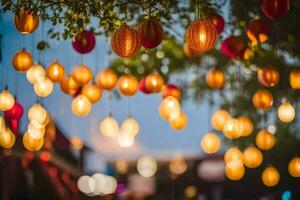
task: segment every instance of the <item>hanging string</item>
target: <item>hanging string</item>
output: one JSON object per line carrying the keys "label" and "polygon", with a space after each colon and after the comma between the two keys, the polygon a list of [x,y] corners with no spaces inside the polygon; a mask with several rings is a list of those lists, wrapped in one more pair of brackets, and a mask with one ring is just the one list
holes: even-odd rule
{"label": "hanging string", "polygon": [[124,5],[124,19],[126,25],[127,23],[127,5],[126,0],[124,0],[123,7]]}

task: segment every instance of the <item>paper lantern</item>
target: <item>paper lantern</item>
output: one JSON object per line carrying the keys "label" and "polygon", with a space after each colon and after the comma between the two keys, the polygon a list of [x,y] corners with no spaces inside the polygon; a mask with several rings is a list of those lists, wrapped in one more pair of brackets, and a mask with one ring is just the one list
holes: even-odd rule
{"label": "paper lantern", "polygon": [[288,11],[290,7],[290,1],[288,0],[263,0],[261,4],[261,9],[266,16],[271,19],[274,20],[278,19],[285,15]]}
{"label": "paper lantern", "polygon": [[15,143],[16,138],[14,134],[9,128],[5,128],[5,129],[2,133],[1,131],[0,138],[0,146],[3,148],[8,149],[12,148]]}
{"label": "paper lantern", "polygon": [[211,69],[206,75],[206,82],[209,87],[213,89],[219,89],[223,87],[224,85],[225,80],[224,73],[222,71],[215,68]]}
{"label": "paper lantern", "polygon": [[292,70],[289,75],[289,80],[290,86],[294,89],[300,89],[300,70]]}
{"label": "paper lantern", "polygon": [[271,149],[274,145],[275,143],[275,139],[274,135],[267,130],[263,129],[264,130],[259,131],[257,134],[255,139],[257,147],[261,149],[262,150],[267,150]]}
{"label": "paper lantern", "polygon": [[121,126],[121,132],[124,133],[134,136],[136,136],[138,134],[139,130],[139,125],[137,121],[134,118],[130,117],[129,117],[125,120],[124,120]]}
{"label": "paper lantern", "polygon": [[83,95],[78,95],[77,98],[76,96],[72,102],[72,112],[77,116],[86,116],[90,113],[91,109],[91,103],[87,97]]}
{"label": "paper lantern", "polygon": [[34,139],[39,139],[43,137],[44,137],[46,130],[46,128],[44,127],[36,127],[34,124],[30,123],[29,123],[27,131],[30,137]]}
{"label": "paper lantern", "polygon": [[231,147],[225,152],[224,159],[225,163],[228,163],[235,160],[242,161],[243,161],[243,155],[239,148],[237,147]]}
{"label": "paper lantern", "polygon": [[256,168],[261,165],[261,164],[263,160],[263,156],[260,150],[259,150],[255,147],[247,147],[243,152],[243,162],[246,167],[251,168]]}
{"label": "paper lantern", "polygon": [[102,91],[96,84],[92,83],[85,85],[82,89],[81,91],[82,95],[86,96],[92,104],[93,104],[99,101],[102,95]]}
{"label": "paper lantern", "polygon": [[117,75],[113,70],[109,69],[105,69],[103,70],[97,74],[96,79],[97,85],[101,87],[103,89],[107,90],[111,90],[116,86],[118,79]]}
{"label": "paper lantern", "polygon": [[300,176],[300,159],[299,157],[295,157],[289,162],[288,169],[288,170],[291,176],[297,178],[299,178]]}
{"label": "paper lantern", "polygon": [[45,124],[46,120],[47,122],[48,115],[47,111],[40,105],[42,104],[37,103],[35,104],[29,109],[28,114],[28,118],[30,122],[35,121],[41,124]]}
{"label": "paper lantern", "polygon": [[11,109],[14,105],[15,104],[15,100],[13,96],[11,95],[9,91],[5,89],[6,90],[3,90],[0,94],[0,110],[3,111],[7,111]]}
{"label": "paper lantern", "polygon": [[130,75],[124,75],[119,79],[118,83],[118,87],[120,92],[125,96],[132,96],[137,92],[139,83],[138,82],[138,81],[134,76]]}
{"label": "paper lantern", "polygon": [[132,146],[134,144],[135,138],[134,136],[125,132],[123,132],[121,131],[117,136],[117,140],[120,147],[124,148],[128,148]]}
{"label": "paper lantern", "polygon": [[268,187],[272,187],[278,184],[278,183],[280,179],[280,175],[277,169],[271,166],[266,168],[265,168],[262,174],[262,181],[264,185]]}
{"label": "paper lantern", "polygon": [[22,34],[29,34],[34,32],[37,28],[39,24],[39,17],[35,15],[29,10],[24,10],[22,9],[15,15],[14,20],[14,24],[16,29]]}
{"label": "paper lantern", "polygon": [[171,160],[169,164],[169,171],[174,174],[177,175],[179,175],[185,173],[188,168],[187,162],[184,159],[181,155],[175,155]]}
{"label": "paper lantern", "polygon": [[237,181],[242,179],[245,173],[245,169],[243,163],[239,160],[233,160],[226,164],[225,171],[225,173],[227,178],[233,181]]}
{"label": "paper lantern", "polygon": [[273,97],[271,93],[268,90],[260,89],[256,91],[252,98],[252,102],[255,108],[257,109],[261,109],[265,111],[270,109],[272,107],[273,103]]}
{"label": "paper lantern", "polygon": [[155,159],[149,156],[144,156],[140,158],[137,163],[137,170],[140,175],[144,177],[149,178],[155,175],[155,174],[157,170],[157,163]]}
{"label": "paper lantern", "polygon": [[251,21],[247,28],[247,35],[250,40],[251,40],[252,44],[257,45],[258,43],[262,43],[268,40],[269,34],[269,25],[265,23],[262,19],[255,19]]}
{"label": "paper lantern", "polygon": [[248,136],[252,133],[254,128],[252,120],[248,117],[246,116],[242,116],[237,119],[240,121],[240,125],[242,126],[242,132],[241,136],[244,137]]}
{"label": "paper lantern", "polygon": [[163,87],[164,83],[164,79],[163,78],[159,73],[155,71],[156,72],[154,72],[150,74],[146,77],[146,86],[147,90],[151,92],[152,93],[156,93],[160,92],[162,87]]}
{"label": "paper lantern", "polygon": [[210,20],[214,25],[217,31],[217,34],[219,34],[223,32],[225,24],[225,22],[223,18],[223,17],[216,13],[210,13],[208,16],[208,17]]}
{"label": "paper lantern", "polygon": [[24,111],[24,110],[23,106],[18,102],[16,100],[12,108],[4,112],[4,114],[6,118],[6,119],[10,120],[14,119],[19,120],[22,118]]}
{"label": "paper lantern", "polygon": [[208,154],[212,154],[217,152],[220,149],[221,141],[217,135],[213,133],[207,133],[202,137],[201,142],[201,147],[204,152]]}
{"label": "paper lantern", "polygon": [[91,52],[94,48],[96,43],[96,39],[92,31],[82,31],[75,36],[72,41],[72,45],[73,49],[79,53],[84,54]]}
{"label": "paper lantern", "polygon": [[26,150],[27,149],[29,151],[36,152],[34,151],[39,151],[43,146],[44,142],[44,138],[43,137],[38,139],[35,139],[31,137],[30,136],[28,132],[26,132],[25,134],[24,132],[23,139],[23,144]]}
{"label": "paper lantern", "polygon": [[208,51],[214,48],[217,37],[217,31],[215,26],[211,21],[210,19],[205,19],[201,20],[198,20],[192,23],[187,29],[186,36],[185,38],[187,43],[189,47],[197,51],[199,51],[203,52]]}
{"label": "paper lantern", "polygon": [[163,28],[159,21],[152,19],[149,19],[145,20],[141,23],[138,26],[137,30],[139,34],[141,42],[141,45],[145,48],[154,48],[158,46],[162,41],[164,36]]}
{"label": "paper lantern", "polygon": [[53,84],[51,80],[47,78],[43,77],[40,77],[34,85],[34,90],[35,94],[41,97],[46,97],[50,95],[52,93],[53,89]]}
{"label": "paper lantern", "polygon": [[57,82],[61,80],[64,76],[64,70],[65,72],[64,66],[60,64],[58,60],[55,60],[47,69],[47,77],[53,82]]}
{"label": "paper lantern", "polygon": [[140,42],[141,44],[139,33],[133,28],[125,24],[123,26],[114,33],[111,39],[111,47],[115,54],[122,57],[131,57],[133,56],[139,51],[140,47]]}
{"label": "paper lantern", "polygon": [[35,84],[39,78],[44,78],[46,74],[45,70],[44,70],[43,66],[42,66],[39,64],[35,64],[33,65],[26,71],[26,75],[27,79],[31,84]]}
{"label": "paper lantern", "polygon": [[185,113],[181,111],[179,115],[175,116],[171,116],[169,119],[169,121],[170,125],[173,130],[181,131],[182,130],[186,127],[188,123],[188,119]]}
{"label": "paper lantern", "polygon": [[72,76],[68,76],[63,78],[60,80],[60,85],[61,89],[65,94],[74,96],[78,91],[80,89],[80,85],[76,82]]}
{"label": "paper lantern", "polygon": [[246,46],[244,42],[241,38],[242,37],[234,36],[230,36],[224,40],[221,45],[221,49],[220,49],[222,53],[226,56],[231,59],[240,59],[244,57],[244,53],[246,48]]}
{"label": "paper lantern", "polygon": [[239,138],[242,134],[243,128],[242,130],[242,126],[239,120],[240,119],[235,118],[232,118],[228,119],[224,125],[223,130],[224,135],[228,138],[231,139],[235,139]]}
{"label": "paper lantern", "polygon": [[281,121],[285,123],[289,123],[293,121],[295,117],[295,110],[292,104],[291,104],[287,102],[283,103],[279,106],[278,111],[278,116]]}
{"label": "paper lantern", "polygon": [[216,111],[212,116],[211,121],[211,125],[212,123],[213,128],[219,131],[223,131],[225,123],[227,122],[227,120],[231,118],[231,115],[225,110],[221,110],[223,109]]}
{"label": "paper lantern", "polygon": [[161,94],[162,98],[167,98],[165,97],[171,96],[175,97],[179,102],[181,98],[181,92],[178,86],[177,86],[173,84],[166,84],[168,85],[164,85],[161,89]]}
{"label": "paper lantern", "polygon": [[278,84],[280,77],[280,75],[277,69],[276,69],[272,67],[268,66],[264,68],[258,68],[257,73],[258,77],[259,83],[266,87],[272,87]]}
{"label": "paper lantern", "polygon": [[150,94],[151,92],[147,89],[146,84],[146,78],[148,77],[146,77],[142,78],[139,82],[139,90],[145,94]]}
{"label": "paper lantern", "polygon": [[81,65],[76,66],[73,70],[71,74],[71,75],[74,79],[79,85],[84,85],[88,83],[92,80],[93,76],[93,74],[89,67],[86,66],[82,64],[79,64]]}
{"label": "paper lantern", "polygon": [[15,119],[10,119],[12,120],[9,120],[10,127],[12,132],[16,134],[18,133],[19,127],[19,120]]}
{"label": "paper lantern", "polygon": [[199,56],[203,52],[195,50],[189,47],[187,43],[184,43],[183,51],[184,51],[185,56],[187,56],[189,58],[195,58]]}
{"label": "paper lantern", "polygon": [[100,127],[100,132],[104,135],[109,137],[113,137],[117,136],[117,135],[119,132],[119,126],[117,122],[112,116],[109,116],[107,117],[101,122]]}
{"label": "paper lantern", "polygon": [[171,96],[168,96],[162,101],[159,107],[159,112],[162,118],[169,121],[170,117],[175,117],[180,115],[180,109],[181,111],[180,105],[177,99]]}
{"label": "paper lantern", "polygon": [[26,72],[33,64],[33,62],[31,54],[24,49],[22,49],[22,50],[16,53],[13,58],[12,63],[13,66],[16,71],[21,72]]}

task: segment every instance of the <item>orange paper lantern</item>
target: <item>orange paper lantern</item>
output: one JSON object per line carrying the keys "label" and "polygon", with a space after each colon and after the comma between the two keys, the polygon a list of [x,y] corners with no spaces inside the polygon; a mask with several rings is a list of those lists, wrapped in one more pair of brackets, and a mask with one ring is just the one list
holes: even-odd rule
{"label": "orange paper lantern", "polygon": [[49,66],[47,69],[47,77],[53,82],[57,82],[61,80],[64,76],[64,66],[61,65],[58,61],[57,59],[56,61],[55,61],[50,65]]}
{"label": "orange paper lantern", "polygon": [[101,87],[103,89],[107,90],[111,90],[116,86],[118,79],[117,75],[113,70],[109,69],[105,69],[103,70],[97,74],[96,79],[97,85]]}
{"label": "orange paper lantern", "polygon": [[185,55],[189,58],[194,58],[199,56],[200,54],[201,56],[201,51],[198,51],[193,49],[189,47],[187,43],[184,43],[184,45],[183,50]]}
{"label": "orange paper lantern", "polygon": [[172,96],[168,96],[162,101],[159,107],[159,113],[163,119],[168,120],[173,117],[175,117],[179,116],[181,111],[180,104],[178,100]]}
{"label": "orange paper lantern", "polygon": [[101,97],[102,93],[101,89],[95,84],[93,83],[89,84],[88,84],[83,87],[81,93],[89,99],[91,103],[95,103],[99,101]]}
{"label": "orange paper lantern", "polygon": [[171,127],[175,130],[182,130],[187,126],[188,120],[188,119],[185,113],[181,111],[179,115],[174,117],[170,117],[169,122]]}
{"label": "orange paper lantern", "polygon": [[21,10],[15,15],[14,19],[14,23],[15,27],[20,33],[25,34],[29,34],[35,31],[37,28],[39,24],[39,17],[35,15],[31,12],[28,10]]}
{"label": "orange paper lantern", "polygon": [[147,91],[149,91],[151,93],[156,93],[160,92],[162,87],[163,87],[164,83],[164,80],[162,76],[157,72],[152,72],[154,73],[149,74],[146,79],[146,87]]}
{"label": "orange paper lantern", "polygon": [[215,68],[211,69],[206,75],[206,82],[209,87],[213,89],[219,89],[223,87],[224,85],[225,80],[224,73],[222,71]]}
{"label": "orange paper lantern", "polygon": [[244,161],[243,160],[243,155],[239,148],[237,147],[232,147],[230,148],[226,151],[224,156],[224,160],[226,164],[234,160]]}
{"label": "orange paper lantern", "polygon": [[181,93],[180,89],[175,85],[173,84],[166,84],[168,85],[164,85],[161,90],[161,94],[162,98],[167,98],[165,97],[171,96],[175,97],[179,102],[181,98]]}
{"label": "orange paper lantern", "polygon": [[30,137],[29,133],[27,131],[23,136],[23,144],[25,148],[29,151],[36,152],[34,151],[39,151],[43,146],[44,142],[44,138],[42,137],[38,139],[37,139]]}
{"label": "orange paper lantern", "polygon": [[258,77],[259,83],[266,87],[272,87],[278,84],[280,77],[280,75],[277,69],[276,69],[272,67],[268,66],[264,68],[258,68],[257,73]]}
{"label": "orange paper lantern", "polygon": [[159,21],[152,19],[149,19],[145,20],[141,23],[138,26],[137,30],[141,39],[141,45],[145,48],[154,48],[156,47],[162,42],[164,34],[162,25],[159,22]]}
{"label": "orange paper lantern", "polygon": [[242,179],[245,173],[245,169],[243,163],[239,160],[233,160],[226,164],[225,171],[225,173],[227,178],[233,181],[237,181],[241,179]]}
{"label": "orange paper lantern", "polygon": [[223,131],[224,126],[227,121],[227,120],[231,118],[231,115],[225,110],[219,110],[217,111],[213,114],[213,115],[211,119],[211,123],[214,129],[215,129],[219,131]]}
{"label": "orange paper lantern", "polygon": [[252,122],[250,118],[245,116],[242,116],[237,119],[239,120],[242,127],[242,135],[240,136],[244,137],[249,136],[252,132],[254,127]]}
{"label": "orange paper lantern", "polygon": [[229,118],[231,119],[228,119],[224,125],[223,130],[224,135],[228,138],[231,139],[235,139],[239,138],[242,134],[242,130],[243,130],[240,122],[239,119],[233,118]]}
{"label": "orange paper lantern", "polygon": [[243,152],[243,162],[246,167],[251,168],[256,168],[261,165],[261,164],[263,160],[263,156],[260,150],[259,150],[255,147],[247,147]]}
{"label": "orange paper lantern", "polygon": [[267,90],[262,89],[258,90],[257,90],[253,96],[252,101],[253,104],[256,109],[268,110],[272,107],[273,103],[273,97],[271,93]]}
{"label": "orange paper lantern", "polygon": [[212,154],[217,152],[220,148],[221,144],[221,140],[220,139],[216,134],[212,133],[208,133],[204,135],[201,140],[201,144],[200,144],[203,151],[208,154]]}
{"label": "orange paper lantern", "polygon": [[24,72],[28,70],[33,64],[33,62],[31,54],[24,49],[15,54],[12,61],[12,64],[15,70],[19,72]]}
{"label": "orange paper lantern", "polygon": [[71,75],[78,84],[83,85],[87,84],[88,83],[92,80],[93,76],[93,74],[89,67],[86,66],[82,64],[81,64],[77,66],[73,69],[73,70],[71,74]]}
{"label": "orange paper lantern", "polygon": [[133,96],[138,90],[138,81],[134,76],[130,75],[124,75],[119,79],[118,86],[119,90],[123,95],[128,96]]}
{"label": "orange paper lantern", "polygon": [[294,157],[290,162],[289,161],[288,170],[290,174],[292,177],[299,178],[300,176],[300,157]]}
{"label": "orange paper lantern", "polygon": [[68,76],[63,78],[60,80],[60,85],[61,89],[65,94],[74,96],[77,92],[79,90],[80,86],[74,79],[72,76]]}
{"label": "orange paper lantern", "polygon": [[264,185],[268,187],[272,187],[278,184],[278,183],[280,179],[280,175],[277,169],[271,166],[264,169],[264,170],[262,174],[262,181]]}
{"label": "orange paper lantern", "polygon": [[289,81],[290,85],[293,89],[300,89],[300,70],[292,70],[290,73],[289,77]]}
{"label": "orange paper lantern", "polygon": [[255,139],[257,147],[261,149],[262,150],[267,150],[271,149],[274,145],[275,143],[275,139],[274,135],[267,130],[263,129],[264,130],[259,131],[257,134]]}

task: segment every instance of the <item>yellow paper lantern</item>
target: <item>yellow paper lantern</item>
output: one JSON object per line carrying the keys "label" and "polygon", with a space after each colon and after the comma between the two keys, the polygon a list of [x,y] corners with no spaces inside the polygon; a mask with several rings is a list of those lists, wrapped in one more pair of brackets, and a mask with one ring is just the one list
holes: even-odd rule
{"label": "yellow paper lantern", "polygon": [[34,85],[34,91],[36,94],[37,95],[41,97],[46,97],[50,95],[52,93],[53,89],[53,84],[51,80],[47,78],[43,77],[39,77],[41,78],[38,78],[36,83]]}
{"label": "yellow paper lantern", "polygon": [[297,155],[297,157],[295,157],[289,162],[288,169],[289,172],[292,177],[299,178],[300,176],[300,159]]}
{"label": "yellow paper lantern", "polygon": [[44,138],[42,137],[38,139],[35,139],[31,137],[30,136],[28,132],[26,132],[25,134],[24,132],[23,139],[23,144],[26,150],[27,149],[29,151],[36,152],[34,151],[39,151],[43,146],[44,142]]}
{"label": "yellow paper lantern", "polygon": [[15,54],[12,61],[12,64],[15,70],[19,72],[26,72],[33,64],[33,62],[31,54],[24,49]]}
{"label": "yellow paper lantern", "polygon": [[291,104],[287,102],[283,103],[279,106],[278,111],[278,116],[281,121],[285,123],[289,123],[294,120],[295,116],[295,110],[292,104]]}
{"label": "yellow paper lantern", "polygon": [[104,135],[110,137],[116,137],[119,132],[119,126],[117,122],[112,116],[109,116],[107,117],[101,122],[100,127],[100,132]]}
{"label": "yellow paper lantern", "polygon": [[278,183],[280,179],[280,175],[277,169],[271,166],[266,168],[265,168],[262,174],[262,181],[264,185],[268,187],[272,187],[278,184]]}
{"label": "yellow paper lantern", "polygon": [[113,70],[109,69],[105,69],[103,70],[97,74],[96,78],[96,82],[98,86],[99,86],[103,89],[107,90],[111,90],[116,86],[118,79],[117,75]]}
{"label": "yellow paper lantern", "polygon": [[146,83],[145,81],[147,91],[149,91],[151,93],[156,93],[160,92],[162,88],[164,85],[164,80],[162,76],[157,72],[156,71],[150,74],[146,77]]}
{"label": "yellow paper lantern", "polygon": [[226,162],[225,173],[227,178],[233,181],[237,181],[243,178],[243,177],[245,173],[245,169],[243,163],[239,160],[233,160],[227,163]]}
{"label": "yellow paper lantern", "polygon": [[255,147],[247,147],[243,152],[243,162],[246,167],[251,168],[256,168],[261,165],[261,164],[263,160],[263,156],[260,150],[259,150]]}
{"label": "yellow paper lantern", "polygon": [[39,139],[43,137],[44,137],[46,130],[46,128],[44,127],[36,127],[33,123],[29,123],[28,128],[28,130],[27,131],[31,138],[35,139]]}
{"label": "yellow paper lantern", "polygon": [[83,95],[78,95],[72,102],[72,112],[77,116],[86,116],[90,113],[92,105],[88,98]]}
{"label": "yellow paper lantern", "polygon": [[206,82],[209,87],[213,89],[219,89],[223,87],[225,82],[225,77],[223,71],[219,70],[215,68],[211,69],[206,75]]}
{"label": "yellow paper lantern", "polygon": [[272,107],[273,103],[273,97],[271,93],[267,90],[261,89],[262,90],[257,90],[253,96],[252,100],[253,104],[256,109],[268,110]]}
{"label": "yellow paper lantern", "polygon": [[7,89],[3,90],[0,94],[0,109],[1,111],[5,111],[9,110],[13,107],[15,103],[15,99],[14,98]]}
{"label": "yellow paper lantern", "polygon": [[258,132],[255,139],[257,147],[261,149],[262,150],[267,150],[271,149],[274,145],[275,143],[275,139],[274,135],[267,130],[263,129],[264,130],[259,131],[259,134]]}
{"label": "yellow paper lantern", "polygon": [[89,67],[86,66],[82,64],[79,64],[81,65],[76,66],[73,70],[71,74],[71,75],[74,79],[79,85],[84,85],[88,83],[92,80],[93,76],[93,74]]}
{"label": "yellow paper lantern", "polygon": [[60,83],[61,89],[65,94],[74,96],[78,90],[79,90],[80,86],[74,79],[72,76],[67,76],[69,77],[65,77],[60,80]]}
{"label": "yellow paper lantern", "polygon": [[138,123],[134,118],[130,117],[125,120],[124,121],[121,126],[121,132],[124,133],[134,136],[136,136],[138,134],[139,130],[139,125]]}
{"label": "yellow paper lantern", "polygon": [[172,117],[170,117],[169,122],[172,129],[177,130],[177,131],[182,130],[186,127],[188,123],[188,119],[185,113],[181,111],[179,115],[176,116],[176,115]]}
{"label": "yellow paper lantern", "polygon": [[35,64],[33,65],[27,70],[26,75],[27,79],[31,84],[35,84],[39,78],[44,78],[46,74],[45,70],[44,70],[43,66],[42,66],[39,64]]}
{"label": "yellow paper lantern", "polygon": [[35,15],[29,10],[25,10],[21,9],[15,16],[14,19],[14,23],[15,27],[20,33],[25,34],[29,34],[35,31],[37,28],[39,24],[39,17]]}
{"label": "yellow paper lantern", "polygon": [[50,65],[49,66],[47,69],[47,77],[53,82],[57,82],[61,80],[64,76],[64,70],[65,72],[64,66],[59,63],[57,59],[56,61],[55,61]]}
{"label": "yellow paper lantern", "polygon": [[48,116],[48,114],[46,110],[40,105],[42,104],[37,103],[35,104],[29,109],[28,114],[28,118],[30,122],[35,121],[40,124],[45,124],[47,120]]}
{"label": "yellow paper lantern", "polygon": [[213,133],[208,133],[204,135],[201,140],[201,146],[202,150],[206,153],[211,154],[215,153],[220,149],[221,141],[217,135]]}
{"label": "yellow paper lantern", "polygon": [[181,111],[180,105],[178,101],[175,97],[171,96],[167,96],[169,97],[164,98],[159,107],[159,112],[162,118],[166,120],[169,120],[171,117],[174,118],[180,115]]}
{"label": "yellow paper lantern", "polygon": [[235,139],[239,138],[242,134],[242,128],[241,124],[239,120],[235,118],[232,118],[228,119],[224,125],[223,130],[224,135],[228,138],[231,139]]}
{"label": "yellow paper lantern", "polygon": [[223,110],[220,110],[216,111],[213,115],[211,119],[211,123],[213,127],[214,128],[219,131],[223,131],[225,123],[227,122],[227,120],[231,118],[231,116],[227,111]]}
{"label": "yellow paper lantern", "polygon": [[92,104],[93,104],[99,101],[102,95],[102,92],[100,88],[95,84],[94,83],[90,83],[90,84],[85,85],[82,89],[81,93],[89,99]]}
{"label": "yellow paper lantern", "polygon": [[249,136],[253,131],[254,126],[253,125],[252,121],[249,117],[245,116],[242,116],[237,119],[239,120],[242,127],[242,132],[241,136],[244,137]]}
{"label": "yellow paper lantern", "polygon": [[239,148],[235,147],[233,147],[229,148],[225,153],[224,158],[225,163],[229,163],[231,161],[236,160],[243,161],[243,155],[241,151],[240,152]]}
{"label": "yellow paper lantern", "polygon": [[134,76],[130,75],[124,75],[119,79],[118,86],[120,93],[126,96],[133,96],[138,90],[138,81]]}
{"label": "yellow paper lantern", "polygon": [[300,89],[300,70],[292,70],[289,75],[289,80],[290,86],[294,89]]}
{"label": "yellow paper lantern", "polygon": [[4,149],[8,149],[12,148],[15,143],[16,138],[14,134],[9,128],[5,128],[3,132],[0,133],[0,143],[1,147],[6,148]]}

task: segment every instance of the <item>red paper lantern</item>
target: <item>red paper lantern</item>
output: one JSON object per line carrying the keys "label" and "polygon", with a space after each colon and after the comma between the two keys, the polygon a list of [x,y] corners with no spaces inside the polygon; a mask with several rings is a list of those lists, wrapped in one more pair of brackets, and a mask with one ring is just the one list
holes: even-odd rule
{"label": "red paper lantern", "polygon": [[162,98],[167,98],[165,97],[171,96],[175,97],[179,102],[181,98],[181,92],[178,86],[177,86],[173,84],[168,84],[164,86],[163,86],[161,90],[161,94]]}
{"label": "red paper lantern", "polygon": [[288,0],[263,0],[261,4],[261,9],[266,16],[271,19],[274,20],[278,19],[285,15],[288,11],[290,7],[290,1]]}
{"label": "red paper lantern", "polygon": [[145,94],[150,94],[151,93],[146,87],[146,77],[142,78],[139,82],[139,90]]}
{"label": "red paper lantern", "polygon": [[272,87],[278,84],[280,78],[280,74],[277,69],[276,69],[272,67],[268,66],[264,68],[258,68],[257,73],[258,77],[259,83],[266,87]]}
{"label": "red paper lantern", "polygon": [[245,44],[241,38],[237,36],[230,36],[222,42],[221,47],[221,51],[223,54],[231,59],[238,59],[243,58],[243,54],[244,54],[246,48],[247,48]]}
{"label": "red paper lantern", "polygon": [[23,107],[20,103],[16,102],[15,102],[14,106],[9,110],[4,112],[5,118],[9,120],[16,119],[16,120],[20,120],[22,118],[24,111]]}
{"label": "red paper lantern", "polygon": [[125,24],[123,26],[114,33],[111,39],[111,45],[112,49],[118,56],[125,57],[131,57],[133,56],[139,51],[140,47],[140,37],[137,31],[133,28]]}
{"label": "red paper lantern", "polygon": [[79,52],[77,53],[85,54],[90,52],[94,49],[96,42],[95,36],[94,36],[93,32],[89,31],[84,31],[82,32],[77,34],[73,40],[72,41],[72,45],[75,51]]}
{"label": "red paper lantern", "polygon": [[197,51],[191,48],[186,44],[188,43],[184,43],[184,49],[183,47],[184,53],[187,57],[192,58],[198,57],[201,53],[200,51]]}
{"label": "red paper lantern", "polygon": [[12,131],[12,132],[16,134],[18,131],[19,124],[19,120],[15,119],[10,119],[12,120],[9,120],[10,127]]}
{"label": "red paper lantern", "polygon": [[152,19],[147,19],[149,20],[145,20],[141,23],[139,25],[137,29],[138,32],[141,39],[141,45],[145,48],[154,48],[158,46],[162,41],[164,36],[163,28],[159,21]]}
{"label": "red paper lantern", "polygon": [[216,13],[210,13],[208,17],[215,26],[218,34],[222,33],[224,29],[225,22],[223,18],[223,17]]}
{"label": "red paper lantern", "polygon": [[263,20],[259,19],[256,19],[252,20],[247,28],[247,34],[248,38],[253,42],[251,43],[255,44],[264,42],[268,39],[269,35],[269,25],[264,22]]}

